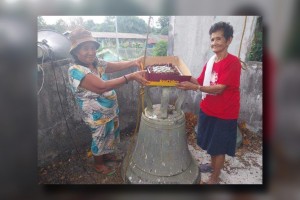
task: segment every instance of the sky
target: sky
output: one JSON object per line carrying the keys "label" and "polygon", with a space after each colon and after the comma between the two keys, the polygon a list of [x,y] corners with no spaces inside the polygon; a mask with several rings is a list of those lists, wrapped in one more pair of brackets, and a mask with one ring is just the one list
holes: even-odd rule
{"label": "sky", "polygon": [[[99,24],[103,22],[104,21],[106,16],[42,16],[42,17],[48,25],[49,24],[55,24],[57,20],[62,19],[66,22],[68,23],[70,22],[72,18],[81,17],[86,21],[92,19],[94,22]],[[158,20],[159,16],[152,16],[153,18],[153,20],[151,20],[150,26],[156,26],[157,18]],[[150,16],[137,16],[140,18],[144,19],[147,24]]]}

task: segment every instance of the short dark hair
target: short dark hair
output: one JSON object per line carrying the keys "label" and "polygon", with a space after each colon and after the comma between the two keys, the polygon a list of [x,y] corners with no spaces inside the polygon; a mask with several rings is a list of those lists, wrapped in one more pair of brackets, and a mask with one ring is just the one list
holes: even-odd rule
{"label": "short dark hair", "polygon": [[233,37],[233,27],[228,23],[224,22],[220,21],[222,22],[218,22],[212,25],[209,31],[209,35],[210,35],[215,32],[221,30],[223,30],[225,39],[227,40],[231,37]]}

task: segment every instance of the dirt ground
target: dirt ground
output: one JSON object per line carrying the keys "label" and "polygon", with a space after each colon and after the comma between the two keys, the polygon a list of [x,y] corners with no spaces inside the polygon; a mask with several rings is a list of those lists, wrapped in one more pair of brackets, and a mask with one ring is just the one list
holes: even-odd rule
{"label": "dirt ground", "polygon": [[[117,163],[107,163],[116,168],[116,173],[110,176],[106,176],[98,173],[92,168],[93,158],[89,152],[89,148],[88,146],[79,151],[73,151],[73,153],[69,155],[62,155],[56,158],[50,163],[46,165],[38,167],[38,183],[41,184],[125,184],[122,176],[124,168],[123,162]],[[240,123],[239,127],[243,137],[242,143],[236,152],[236,157],[226,157],[225,165],[221,173],[221,184],[262,184],[262,137],[248,130],[245,123]],[[186,113],[186,127],[188,148],[198,164],[209,162],[209,156],[200,147],[196,145],[196,137],[194,129],[197,122],[197,116],[191,113]],[[121,133],[121,143],[117,150],[117,154],[124,155],[127,151],[132,149],[133,131],[130,133]],[[206,181],[209,177],[209,173],[201,173],[201,181]],[[125,164],[128,157],[125,158]]]}

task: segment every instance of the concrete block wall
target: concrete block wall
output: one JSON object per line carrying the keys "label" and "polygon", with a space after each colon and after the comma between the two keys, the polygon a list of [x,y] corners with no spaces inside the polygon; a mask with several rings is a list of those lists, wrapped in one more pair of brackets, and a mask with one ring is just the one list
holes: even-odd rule
{"label": "concrete block wall", "polygon": [[245,70],[242,70],[241,74],[240,83],[240,101],[241,105],[239,118],[238,122],[245,122],[248,129],[258,134],[262,134],[262,122],[263,124],[262,118],[263,114],[262,109],[263,111],[262,104],[263,97],[262,88],[262,78],[263,72],[262,67],[263,67],[261,62],[256,62],[247,62],[247,66]]}
{"label": "concrete block wall", "polygon": [[[90,136],[88,128],[81,119],[79,110],[76,104],[72,94],[68,86],[67,69],[68,71],[68,59],[56,62],[48,62],[43,64],[44,76],[44,82],[43,87],[37,98],[37,105],[38,133],[37,137],[38,157],[38,164],[42,164],[64,153],[74,153],[76,149],[83,150],[82,146],[88,146]],[[41,87],[43,75],[41,70],[38,74],[38,87]]]}

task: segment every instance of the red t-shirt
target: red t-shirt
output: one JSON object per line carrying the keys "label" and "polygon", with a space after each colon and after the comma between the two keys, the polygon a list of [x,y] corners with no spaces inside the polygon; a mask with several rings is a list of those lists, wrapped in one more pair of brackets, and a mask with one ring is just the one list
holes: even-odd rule
{"label": "red t-shirt", "polygon": [[[214,63],[211,76],[210,85],[222,84],[227,86],[223,93],[215,95],[216,94],[207,94],[205,99],[200,102],[200,107],[203,112],[210,116],[217,117],[223,119],[237,119],[239,114],[240,106],[240,93],[239,88],[240,84],[241,64],[238,58],[232,54],[228,54],[228,56],[222,60],[217,63]],[[197,79],[199,84],[203,86],[204,77],[205,73],[206,65],[205,65],[201,74]]]}

